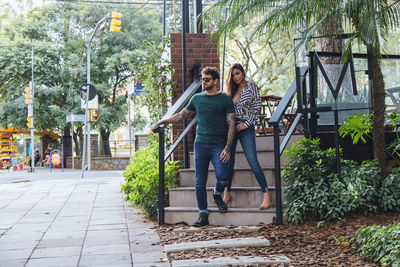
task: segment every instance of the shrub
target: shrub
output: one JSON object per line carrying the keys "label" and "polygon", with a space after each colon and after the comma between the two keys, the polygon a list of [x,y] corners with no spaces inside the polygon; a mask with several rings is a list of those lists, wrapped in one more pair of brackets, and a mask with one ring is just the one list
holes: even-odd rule
{"label": "shrub", "polygon": [[306,139],[302,139],[295,145],[285,152],[285,156],[289,158],[289,162],[285,167],[282,178],[288,181],[288,186],[285,190],[287,200],[285,210],[288,220],[296,223],[300,223],[307,219],[312,218],[319,220],[329,220],[338,219],[343,217],[350,212],[360,210],[369,213],[376,211],[376,201],[377,197],[376,182],[379,178],[379,168],[375,162],[367,162],[358,167],[354,161],[341,161],[342,171],[342,181],[335,172],[336,166],[336,158],[334,149],[321,150],[319,144],[319,139],[312,140]]}
{"label": "shrub", "polygon": [[392,173],[384,179],[382,180],[382,184],[380,188],[379,201],[380,207],[384,210],[388,211],[388,210],[400,212],[400,168],[395,168]]}
{"label": "shrub", "polygon": [[[122,187],[121,191],[125,192],[125,199],[132,204],[142,207],[146,215],[153,219],[157,218],[158,196],[158,182],[159,174],[158,165],[159,167],[158,158],[158,143],[154,141],[149,141],[149,146],[141,148],[140,150],[135,153],[131,160],[130,164],[123,173],[126,183]],[[177,172],[177,162],[172,162],[170,161],[165,163],[165,192],[164,201],[166,201],[168,194],[168,189],[171,188],[177,187],[178,183]]]}
{"label": "shrub", "polygon": [[356,237],[357,242],[360,246],[359,250],[361,254],[371,259],[376,262],[380,262],[382,266],[400,266],[400,224],[396,224],[388,226],[377,226],[377,225],[361,227],[357,232]]}

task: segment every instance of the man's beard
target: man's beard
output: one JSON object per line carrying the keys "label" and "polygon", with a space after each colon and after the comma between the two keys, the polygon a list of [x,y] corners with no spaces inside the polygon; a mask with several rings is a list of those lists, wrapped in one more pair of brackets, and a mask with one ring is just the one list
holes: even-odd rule
{"label": "man's beard", "polygon": [[203,87],[204,92],[205,91],[209,91],[213,89],[214,87],[214,85],[210,85],[207,87]]}

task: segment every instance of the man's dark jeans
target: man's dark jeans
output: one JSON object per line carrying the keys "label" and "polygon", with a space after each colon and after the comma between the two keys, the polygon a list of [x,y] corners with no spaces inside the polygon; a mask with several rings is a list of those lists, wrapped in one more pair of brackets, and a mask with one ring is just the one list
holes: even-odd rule
{"label": "man's dark jeans", "polygon": [[207,180],[210,160],[213,165],[215,170],[216,180],[216,184],[215,188],[216,194],[221,194],[224,190],[227,180],[229,171],[228,164],[224,163],[220,160],[220,156],[225,146],[221,144],[201,143],[195,143],[194,148],[194,155],[196,175],[196,195],[199,212],[209,213],[207,206],[207,197],[206,186]]}

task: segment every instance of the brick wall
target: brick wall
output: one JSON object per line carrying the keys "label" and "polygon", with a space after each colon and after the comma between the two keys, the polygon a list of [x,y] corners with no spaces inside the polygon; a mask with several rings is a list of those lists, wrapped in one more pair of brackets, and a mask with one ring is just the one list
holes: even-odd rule
{"label": "brick wall", "polygon": [[[217,40],[211,40],[209,34],[196,34],[186,34],[186,86],[189,87],[193,80],[192,79],[191,69],[195,63],[200,64],[200,69],[209,66],[217,67],[219,70],[220,64],[217,47]],[[182,33],[177,33],[175,34],[171,34],[171,59],[172,65],[175,70],[175,72],[172,78],[176,83],[175,87],[172,92],[173,100],[173,104],[181,96],[184,90],[183,85],[182,47]],[[181,143],[174,152],[173,159],[176,160],[183,160],[183,144]],[[183,123],[173,125],[173,136],[174,140],[178,137],[183,130]],[[188,135],[189,151],[193,151],[194,132],[190,132]]]}

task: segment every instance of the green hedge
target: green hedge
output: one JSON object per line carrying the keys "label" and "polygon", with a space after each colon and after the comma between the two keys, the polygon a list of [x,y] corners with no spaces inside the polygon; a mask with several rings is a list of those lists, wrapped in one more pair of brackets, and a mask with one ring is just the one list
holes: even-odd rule
{"label": "green hedge", "polygon": [[[157,219],[158,197],[158,181],[159,173],[158,168],[159,164],[158,157],[158,143],[154,141],[150,141],[148,147],[144,147],[135,153],[131,160],[130,164],[126,169],[123,174],[126,183],[122,187],[121,191],[125,192],[125,199],[132,204],[138,206],[142,207],[146,215],[153,219]],[[169,161],[165,163],[165,192],[164,201],[167,201],[168,195],[168,189],[171,188],[177,187],[179,181],[177,177],[178,167],[176,162]]]}
{"label": "green hedge", "polygon": [[288,186],[285,190],[286,197],[285,210],[286,215],[289,221],[296,223],[301,223],[308,219],[325,220],[341,219],[350,212],[357,211],[361,211],[365,213],[371,213],[377,211],[378,187],[378,181],[380,181],[380,170],[378,166],[375,162],[368,161],[361,165],[357,165],[354,161],[341,160],[341,169],[342,179],[335,173],[336,165],[336,158],[334,149],[321,150],[319,140],[302,139],[285,152],[285,156],[289,158],[289,162],[284,169],[282,178],[288,181]]}

